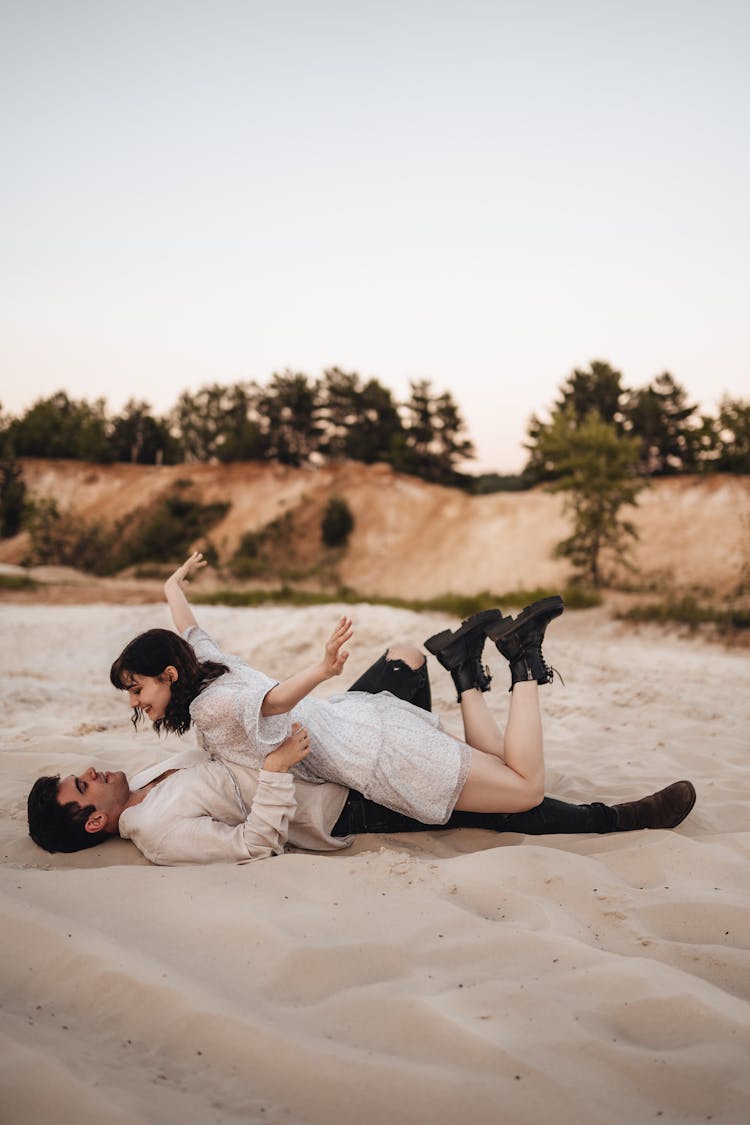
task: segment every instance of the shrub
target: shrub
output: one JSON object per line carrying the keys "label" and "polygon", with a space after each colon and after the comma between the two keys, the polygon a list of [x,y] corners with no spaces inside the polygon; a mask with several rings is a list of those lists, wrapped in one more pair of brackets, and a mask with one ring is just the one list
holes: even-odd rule
{"label": "shrub", "polygon": [[[147,563],[163,564],[170,560],[181,561],[193,543],[224,515],[230,506],[226,503],[202,504],[177,496],[168,498],[155,508],[120,521],[110,530],[97,523],[86,523],[68,513],[61,513],[54,499],[37,500],[30,505],[26,521],[31,540],[31,551],[27,561],[32,564],[73,566],[100,576],[111,575],[127,567]],[[205,549],[211,563],[216,559],[215,548],[209,543]]]}
{"label": "shrub", "polygon": [[248,531],[244,534],[236,551],[229,563],[230,572],[237,578],[250,578],[274,570],[274,554],[288,545],[293,534],[294,524],[292,513],[286,512],[257,531]]}
{"label": "shrub", "polygon": [[321,532],[323,540],[326,546],[331,547],[345,545],[354,526],[354,518],[345,499],[338,497],[332,497],[328,503],[321,521]]}
{"label": "shrub", "polygon": [[115,569],[147,562],[169,560],[182,560],[193,543],[202,536],[224,516],[230,507],[228,503],[201,504],[182,496],[170,496],[149,512],[139,518],[138,512],[130,521],[132,530],[128,532],[126,522],[118,526],[122,542]]}
{"label": "shrub", "polygon": [[31,541],[31,551],[27,561],[33,565],[54,565],[71,566],[100,575],[112,574],[117,569],[113,558],[117,535],[95,523],[86,524],[67,513],[61,513],[54,499],[34,500],[28,507],[26,521]]}
{"label": "shrub", "polygon": [[11,537],[16,535],[21,529],[26,499],[26,488],[20,467],[11,448],[0,442],[0,537]]}

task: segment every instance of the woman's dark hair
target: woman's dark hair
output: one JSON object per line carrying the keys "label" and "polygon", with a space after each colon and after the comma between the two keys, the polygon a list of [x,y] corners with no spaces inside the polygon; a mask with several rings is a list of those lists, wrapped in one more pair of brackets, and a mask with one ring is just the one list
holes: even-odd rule
{"label": "woman's dark hair", "polygon": [[[170,664],[178,671],[178,678],[171,686],[170,700],[164,716],[153,723],[158,734],[162,729],[180,734],[185,733],[191,726],[190,704],[205,687],[229,670],[225,664],[211,661],[199,661],[191,645],[172,631],[164,629],[151,629],[139,635],[130,642],[111,666],[110,681],[117,689],[126,690],[132,686],[134,675],[160,677]],[[136,727],[143,714],[140,708],[135,708],[132,721]]]}
{"label": "woman's dark hair", "polygon": [[57,800],[59,776],[42,776],[34,784],[29,794],[27,803],[29,834],[34,842],[48,852],[73,852],[94,846],[108,839],[112,835],[104,830],[94,833],[87,832],[85,826],[87,819],[97,808],[93,805],[81,806],[73,801],[60,805]]}

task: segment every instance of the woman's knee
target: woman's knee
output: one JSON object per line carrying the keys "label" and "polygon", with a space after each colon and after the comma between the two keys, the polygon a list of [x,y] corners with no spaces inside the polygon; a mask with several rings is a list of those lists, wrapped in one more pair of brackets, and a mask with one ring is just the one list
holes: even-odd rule
{"label": "woman's knee", "polygon": [[531,811],[539,806],[543,801],[545,796],[543,783],[540,785],[530,781],[528,785],[520,796],[520,807],[514,811],[521,812]]}
{"label": "woman's knee", "polygon": [[417,670],[425,664],[425,655],[415,646],[408,642],[397,641],[389,645],[386,654],[387,660],[401,660],[413,669]]}

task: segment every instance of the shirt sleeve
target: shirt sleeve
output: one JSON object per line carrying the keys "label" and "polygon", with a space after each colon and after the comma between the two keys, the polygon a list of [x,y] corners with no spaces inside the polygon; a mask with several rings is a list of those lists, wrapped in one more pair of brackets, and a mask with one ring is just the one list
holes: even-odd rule
{"label": "shirt sleeve", "polygon": [[283,853],[288,838],[289,822],[296,808],[293,775],[261,770],[258,776],[258,786],[247,820],[234,827],[220,822],[207,815],[187,818],[171,826],[153,847],[143,845],[135,839],[142,853],[154,863],[163,865],[202,864],[225,862],[245,863]]}

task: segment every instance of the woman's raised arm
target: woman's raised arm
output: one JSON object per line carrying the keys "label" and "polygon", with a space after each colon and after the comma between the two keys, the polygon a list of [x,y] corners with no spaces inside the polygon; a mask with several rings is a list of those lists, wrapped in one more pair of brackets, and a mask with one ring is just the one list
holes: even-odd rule
{"label": "woman's raised arm", "polygon": [[319,684],[343,671],[348,655],[342,646],[350,640],[352,635],[352,620],[343,615],[326,644],[322,661],[308,668],[273,687],[266,695],[261,706],[261,715],[265,717],[287,713],[302,699]]}
{"label": "woman's raised arm", "polygon": [[177,631],[181,633],[191,626],[197,625],[197,621],[185,593],[185,587],[193,573],[205,566],[206,562],[201,552],[194,552],[188,559],[169,576],[164,585],[164,593],[171,612],[174,625]]}

